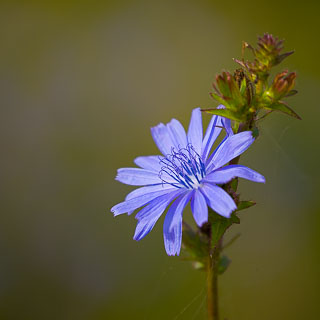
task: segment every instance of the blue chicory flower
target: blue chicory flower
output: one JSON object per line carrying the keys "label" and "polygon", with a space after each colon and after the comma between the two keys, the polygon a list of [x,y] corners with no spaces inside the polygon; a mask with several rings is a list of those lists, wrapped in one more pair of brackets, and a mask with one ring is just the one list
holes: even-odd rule
{"label": "blue chicory flower", "polygon": [[[111,209],[115,216],[125,213],[131,214],[134,210],[143,207],[135,216],[138,221],[134,236],[134,240],[140,240],[148,234],[170,203],[174,201],[168,210],[164,220],[163,231],[165,248],[168,255],[179,255],[181,246],[182,234],[182,213],[189,200],[196,224],[200,227],[208,220],[208,206],[223,217],[229,218],[231,214],[237,207],[231,196],[219,186],[228,182],[237,177],[257,182],[265,182],[265,177],[253,170],[241,165],[225,165],[231,160],[243,153],[255,141],[250,130],[233,135],[230,120],[219,116],[213,115],[203,139],[202,117],[200,109],[197,108],[193,110],[187,135],[179,120],[173,119],[166,125],[161,123],[151,129],[152,136],[162,155],[137,157],[134,161],[139,168],[122,168],[118,170],[117,180],[125,184],[137,186],[143,186],[128,194],[124,202],[116,205]],[[210,154],[212,146],[224,127],[226,136],[214,152]]]}

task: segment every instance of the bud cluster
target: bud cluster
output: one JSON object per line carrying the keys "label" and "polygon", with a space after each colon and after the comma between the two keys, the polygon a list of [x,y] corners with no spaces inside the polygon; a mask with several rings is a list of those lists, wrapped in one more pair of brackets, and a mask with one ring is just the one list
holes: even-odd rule
{"label": "bud cluster", "polygon": [[[213,84],[214,92],[210,94],[214,99],[225,106],[225,109],[204,109],[203,111],[223,116],[240,123],[245,123],[251,130],[254,126],[254,122],[260,118],[265,116],[274,111],[280,111],[296,118],[301,119],[291,108],[284,103],[281,99],[294,95],[297,91],[293,89],[295,84],[296,73],[285,70],[275,76],[273,82],[269,85],[268,81],[271,69],[293,53],[293,51],[285,53],[281,53],[283,49],[283,41],[267,33],[262,37],[258,38],[257,48],[252,47],[249,43],[244,42],[243,49],[248,49],[254,54],[254,61],[249,61],[234,59],[242,68],[235,70],[233,75],[228,72],[222,72],[222,74],[216,76],[216,84]],[[235,128],[239,127],[235,124]]]}
{"label": "bud cluster", "polygon": [[294,50],[286,53],[280,54],[283,49],[283,41],[273,37],[272,35],[266,33],[263,37],[259,37],[257,44],[258,48],[254,48],[249,44],[245,42],[243,44],[243,50],[247,48],[251,50],[255,58],[253,62],[234,59],[234,60],[251,73],[257,76],[262,79],[267,78],[272,67],[277,65],[282,62],[285,58],[294,53]]}

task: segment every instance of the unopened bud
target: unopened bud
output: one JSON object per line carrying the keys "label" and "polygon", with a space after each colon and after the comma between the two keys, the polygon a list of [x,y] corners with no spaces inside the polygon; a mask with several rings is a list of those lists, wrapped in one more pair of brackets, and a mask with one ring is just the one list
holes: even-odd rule
{"label": "unopened bud", "polygon": [[272,97],[276,100],[278,100],[285,96],[287,96],[293,88],[295,84],[296,74],[295,72],[288,73],[287,69],[275,76],[271,89]]}

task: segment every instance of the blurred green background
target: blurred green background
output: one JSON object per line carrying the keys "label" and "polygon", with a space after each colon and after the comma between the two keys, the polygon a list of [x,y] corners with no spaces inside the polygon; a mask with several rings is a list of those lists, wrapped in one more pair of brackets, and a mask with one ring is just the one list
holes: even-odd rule
{"label": "blurred green background", "polygon": [[[317,132],[320,113],[318,95],[320,91],[319,38],[319,1],[189,1],[81,1],[31,1],[27,2],[1,1],[0,10],[1,156],[2,215],[0,227],[0,319],[75,319],[79,320],[126,319],[205,319],[205,274],[192,269],[188,262],[166,256],[163,245],[161,219],[150,235],[140,242],[132,241],[135,225],[134,216],[113,218],[109,208],[122,200],[131,188],[114,181],[117,168],[131,166],[135,156],[157,153],[149,131],[151,126],[177,117],[186,127],[193,107],[214,105],[208,94],[215,74],[225,69],[233,70],[237,67],[232,58],[241,56],[241,40],[255,44],[257,36],[269,32],[285,39],[286,50],[297,51],[280,66],[297,72],[299,95],[290,98],[290,105],[301,115],[303,122],[275,113],[261,123],[261,136],[242,159],[242,163],[264,174],[268,180],[266,185],[241,182],[240,189],[244,198],[255,199],[259,205],[241,214],[241,224],[230,231],[226,238],[240,232],[242,237],[227,251],[232,260],[231,268],[220,279],[220,301],[222,317],[230,320],[319,319],[319,222],[319,138]],[[190,220],[190,213],[187,209],[185,216]]]}

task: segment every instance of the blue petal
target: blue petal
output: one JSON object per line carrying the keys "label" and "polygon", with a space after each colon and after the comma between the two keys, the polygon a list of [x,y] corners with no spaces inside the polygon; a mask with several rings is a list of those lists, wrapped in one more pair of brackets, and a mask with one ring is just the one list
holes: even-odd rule
{"label": "blue petal", "polygon": [[143,219],[138,222],[136,227],[135,232],[133,239],[137,241],[138,241],[144,238],[153,228],[155,224],[162,214],[165,209],[163,209],[160,213],[158,208],[158,210],[154,212],[154,216],[153,216],[148,219]]}
{"label": "blue petal", "polygon": [[156,171],[158,174],[161,169],[162,166],[160,162],[161,158],[164,158],[161,156],[139,156],[141,157],[137,157],[134,161],[135,164],[144,169],[152,171]]}
{"label": "blue petal", "polygon": [[208,209],[207,204],[205,198],[199,190],[195,190],[194,194],[191,200],[191,207],[195,221],[200,228],[204,223],[208,221]]}
{"label": "blue petal", "polygon": [[[228,136],[232,135],[234,134],[231,126],[231,120],[227,118],[221,117],[222,126],[224,127],[226,131]],[[225,106],[224,105],[220,105],[216,108],[219,109],[225,109]]]}
{"label": "blue petal", "polygon": [[175,145],[171,138],[168,128],[162,123],[160,123],[160,124],[156,126],[151,128],[151,133],[154,140],[157,146],[162,153],[162,154],[166,156],[166,155],[171,154],[172,147],[176,146]]}
{"label": "blue petal", "polygon": [[212,116],[211,120],[207,128],[205,136],[203,140],[202,147],[202,158],[204,162],[205,162],[216,139],[219,135],[222,129],[221,126],[222,125],[221,121],[221,117],[219,116],[213,115],[215,116]]}
{"label": "blue petal", "polygon": [[182,125],[178,120],[174,119],[172,119],[167,125],[171,138],[171,139],[175,144],[176,149],[178,150],[187,146],[187,138],[185,130]]}
{"label": "blue petal", "polygon": [[182,213],[192,194],[193,193],[189,192],[184,195],[179,197],[172,205],[168,211],[165,218],[163,228],[164,242],[166,251],[169,256],[179,255],[181,247],[182,235]]}
{"label": "blue petal", "polygon": [[200,108],[197,108],[192,111],[192,114],[189,126],[188,133],[188,143],[189,143],[193,146],[195,150],[199,155],[201,154],[202,142],[203,135],[202,122],[202,118]]}
{"label": "blue petal", "polygon": [[221,188],[217,186],[208,183],[204,183],[200,189],[200,190],[203,194],[204,195],[209,206],[216,212],[222,216],[229,218],[232,212],[237,208],[235,203],[228,193]]}
{"label": "blue petal", "polygon": [[135,198],[145,195],[149,193],[157,192],[158,191],[172,190],[174,191],[178,189],[167,184],[159,184],[157,185],[147,186],[141,187],[137,189],[134,190],[127,195],[125,199],[126,201]]}
{"label": "blue petal", "polygon": [[111,210],[114,214],[114,216],[125,213],[133,211],[145,205],[151,201],[161,196],[169,194],[172,192],[176,191],[177,189],[173,187],[174,188],[170,188],[143,194],[143,193],[140,195],[120,203],[111,208]]}
{"label": "blue petal", "polygon": [[[125,201],[131,200],[131,199],[146,195],[146,194],[151,193],[158,191],[161,191],[168,190],[168,192],[177,190],[175,189],[177,188],[170,186],[172,185],[164,184],[159,184],[157,185],[147,186],[136,189],[131,192],[126,196]],[[128,215],[130,215],[132,214],[134,210],[130,210],[129,212],[128,210]]]}
{"label": "blue petal", "polygon": [[[227,135],[225,139],[220,144],[220,145],[230,136],[234,135],[231,125],[231,120],[223,117],[214,115],[211,120],[206,131],[205,138],[204,136],[202,147],[202,158],[205,163],[210,153],[212,147],[217,138],[221,132],[221,131],[223,127],[226,131]],[[222,109],[226,108],[222,105],[218,105],[217,109]],[[210,160],[210,158],[208,162],[209,164]],[[211,157],[213,156],[212,154]]]}
{"label": "blue petal", "polygon": [[122,169],[118,169],[116,180],[117,180],[125,184],[139,186],[156,184],[160,184],[163,182],[162,181],[159,177],[159,176],[158,172],[143,169],[137,168],[120,168]]}
{"label": "blue petal", "polygon": [[214,169],[220,168],[221,167],[244,152],[253,143],[254,139],[251,131],[246,131],[238,134],[233,135],[229,137],[218,147],[211,160],[207,168],[207,173]]}
{"label": "blue petal", "polygon": [[138,221],[133,239],[139,241],[144,237],[151,231],[155,224],[162,214],[171,201],[180,194],[181,194],[181,190],[179,190],[163,196],[157,198],[152,201],[145,207],[136,215],[136,219],[138,219]]}
{"label": "blue petal", "polygon": [[222,117],[222,125],[225,129],[226,131],[228,136],[230,136],[234,135],[231,125],[231,120],[227,118]]}
{"label": "blue petal", "polygon": [[255,171],[247,167],[240,165],[230,165],[214,171],[208,175],[206,176],[204,180],[218,184],[223,184],[228,182],[232,180],[233,178],[238,177],[242,178],[256,182],[265,183],[265,179],[262,175]]}

